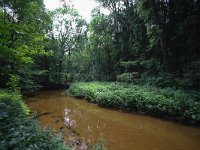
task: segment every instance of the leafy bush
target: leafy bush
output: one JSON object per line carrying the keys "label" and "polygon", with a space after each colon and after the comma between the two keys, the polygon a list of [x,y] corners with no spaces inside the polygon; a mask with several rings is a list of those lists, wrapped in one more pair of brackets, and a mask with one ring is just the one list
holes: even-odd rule
{"label": "leafy bush", "polygon": [[136,83],[138,78],[139,78],[139,74],[137,72],[134,72],[130,73],[124,73],[120,75],[117,76],[117,81],[122,82],[132,83]]}
{"label": "leafy bush", "polygon": [[172,87],[177,88],[178,86],[178,82],[173,74],[167,73],[162,73],[164,72],[160,73],[158,74],[160,75],[154,76],[150,76],[147,74],[143,74],[140,81],[141,84],[147,84],[153,86],[164,88],[168,87]]}
{"label": "leafy bush", "polygon": [[193,89],[200,90],[200,66],[199,68],[200,64],[200,59],[196,61],[193,61],[184,66],[183,73],[183,78],[179,80],[179,86],[184,87],[186,89]]}
{"label": "leafy bush", "polygon": [[75,83],[70,86],[69,92],[73,95],[78,97],[85,98],[92,102],[96,103],[101,106],[108,107],[116,108],[128,111],[140,112],[175,119],[179,121],[184,121],[192,123],[200,123],[200,94],[197,92],[188,92],[180,90],[175,90],[171,88],[167,88],[163,89],[145,85],[138,85],[116,82],[81,82],[79,83]]}
{"label": "leafy bush", "polygon": [[22,96],[14,92],[0,91],[0,148],[3,150],[11,149],[28,150],[26,149],[35,150],[46,149],[53,150],[57,149],[62,150],[70,150],[62,141],[60,137],[54,133],[49,129],[44,129],[40,127],[37,121],[30,117],[28,117],[28,111],[29,111],[27,107],[22,100]]}
{"label": "leafy bush", "polygon": [[18,75],[10,74],[9,77],[10,75],[8,83],[7,84],[7,85],[11,91],[12,90],[18,92],[20,92],[21,88],[20,90],[20,77]]}

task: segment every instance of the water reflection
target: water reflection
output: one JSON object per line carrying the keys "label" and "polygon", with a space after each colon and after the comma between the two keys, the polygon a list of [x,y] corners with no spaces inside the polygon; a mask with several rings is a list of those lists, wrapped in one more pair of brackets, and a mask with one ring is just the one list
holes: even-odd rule
{"label": "water reflection", "polygon": [[50,126],[54,128],[58,131],[63,130],[65,139],[71,146],[78,145],[78,149],[85,150],[89,147],[90,144],[98,143],[101,138],[105,139],[107,144],[106,145],[109,150],[146,150],[151,149],[174,150],[195,150],[199,149],[200,145],[200,129],[198,128],[187,127],[179,124],[150,117],[137,115],[101,108],[95,105],[82,100],[77,99],[72,97],[65,97],[65,91],[45,91],[47,92],[42,92],[35,97],[29,99],[38,101],[36,102],[28,102],[28,105],[32,111],[38,110],[40,112],[53,112],[53,114],[48,115],[44,115],[39,118],[42,124]]}
{"label": "water reflection", "polygon": [[64,124],[69,128],[75,128],[76,126],[76,121],[71,118],[70,114],[71,110],[66,108],[64,110]]}

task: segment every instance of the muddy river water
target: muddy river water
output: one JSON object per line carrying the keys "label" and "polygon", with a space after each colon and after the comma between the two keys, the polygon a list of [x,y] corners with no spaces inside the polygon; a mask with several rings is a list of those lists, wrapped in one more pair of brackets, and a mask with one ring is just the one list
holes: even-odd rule
{"label": "muddy river water", "polygon": [[[58,90],[54,91],[44,91],[40,92],[35,96],[28,99],[27,103],[29,107],[32,112],[38,112],[40,116],[39,120],[43,126],[49,126],[53,128],[57,131],[62,131],[66,136],[73,133],[75,137],[83,141],[88,145],[104,141],[106,148],[110,150],[196,150],[200,149],[200,128],[190,127],[152,117],[140,115],[133,114],[99,107],[96,105],[83,100],[77,99],[73,97],[67,96],[65,90]],[[79,144],[80,140],[75,142]]]}

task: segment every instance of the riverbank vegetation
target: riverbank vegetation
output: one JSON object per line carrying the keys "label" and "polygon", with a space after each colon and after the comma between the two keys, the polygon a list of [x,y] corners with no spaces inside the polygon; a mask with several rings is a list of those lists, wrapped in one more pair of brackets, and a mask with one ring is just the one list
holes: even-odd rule
{"label": "riverbank vegetation", "polygon": [[[99,6],[92,11],[92,18],[88,26],[88,35],[82,50],[71,53],[70,61],[71,66],[67,75],[68,82],[81,81],[102,81],[103,83],[96,82],[94,83],[81,83],[73,84],[70,90],[74,95],[88,98],[100,105],[118,108],[126,110],[136,111],[163,117],[173,118],[180,121],[193,122],[199,122],[199,109],[200,72],[199,66],[200,58],[199,52],[200,48],[200,35],[198,27],[200,24],[200,2],[194,1],[176,1],[172,0],[166,1],[157,1],[139,0],[131,1],[111,0],[113,1],[98,0],[101,5],[110,11],[110,15],[105,15]],[[118,83],[109,83],[110,81]],[[106,80],[108,83],[104,83]]]}
{"label": "riverbank vegetation", "polygon": [[[54,74],[50,70],[58,64],[52,65],[52,64],[56,62],[54,59],[58,59],[58,52],[54,58],[55,49],[51,48],[48,49],[48,45],[53,44],[51,45],[57,46],[53,42],[48,40],[48,33],[50,32],[52,20],[52,11],[51,13],[46,10],[44,5],[43,0],[4,0],[0,2],[0,89],[5,89],[0,92],[0,149],[4,150],[11,149],[50,149],[54,150],[57,149],[70,150],[62,141],[61,137],[60,137],[52,131],[48,129],[44,129],[40,127],[38,122],[30,116],[28,114],[28,109],[22,100],[21,94],[26,95],[32,94],[43,86],[50,85],[56,85],[53,75],[49,77],[49,73]],[[47,59],[51,61],[51,68],[47,71],[46,67],[48,64]]]}
{"label": "riverbank vegetation", "polygon": [[29,115],[29,110],[23,101],[21,95],[15,92],[7,91],[0,91],[0,146],[1,150],[16,149],[24,150],[31,149],[46,149],[53,150],[57,149],[62,150],[70,150],[62,141],[60,135],[56,134],[50,129],[44,129],[40,127],[38,122],[30,116]]}
{"label": "riverbank vegetation", "polygon": [[[125,0],[96,0],[100,5],[91,11],[91,20],[88,22],[82,18],[70,0],[60,0],[60,7],[52,11],[45,9],[43,0],[2,0],[0,3],[0,88],[18,92],[24,95],[29,95],[42,88],[52,88],[65,87],[70,83],[88,81],[102,81],[91,83],[81,83],[73,84],[70,90],[74,95],[86,97],[102,106],[112,107],[172,118],[178,120],[199,123],[199,118],[200,62],[200,1],[194,0],[169,0],[165,1],[161,0],[137,0],[133,1]],[[3,110],[1,118],[8,119],[9,123],[19,127],[20,133],[15,133],[17,136],[21,134],[20,124],[14,124],[22,121],[12,121],[5,117]],[[1,102],[3,105],[10,106],[18,112],[18,108],[14,107],[12,100],[7,103]],[[38,126],[34,124],[30,129],[39,130],[35,132],[43,133]],[[29,124],[27,120],[22,117],[24,124]],[[102,8],[106,9],[109,13],[105,14]],[[20,115],[12,118],[13,119],[20,119]],[[19,105],[17,100],[15,106]],[[44,135],[48,139],[44,131]]]}
{"label": "riverbank vegetation", "polygon": [[69,91],[72,95],[80,98],[84,98],[92,102],[104,107],[115,108],[127,111],[136,112],[162,117],[179,121],[185,123],[200,124],[200,106],[199,93],[195,92],[187,92],[179,90],[175,90],[171,88],[167,88],[163,89],[145,85],[141,86],[142,85],[137,85],[124,83],[114,82],[81,82],[79,83],[75,83],[71,85]]}

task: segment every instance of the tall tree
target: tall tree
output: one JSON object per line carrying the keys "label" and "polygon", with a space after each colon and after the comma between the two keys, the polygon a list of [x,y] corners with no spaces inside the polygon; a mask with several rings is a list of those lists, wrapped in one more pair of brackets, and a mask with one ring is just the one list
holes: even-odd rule
{"label": "tall tree", "polygon": [[82,36],[85,32],[86,26],[86,22],[79,16],[78,11],[74,9],[72,5],[64,3],[62,8],[56,9],[56,10],[52,12],[51,11],[53,20],[54,20],[52,28],[52,37],[56,39],[57,39],[59,47],[55,52],[56,57],[57,55],[57,59],[56,82],[57,84],[61,84],[65,78],[67,73],[69,73],[70,66],[69,62],[65,67],[64,69],[63,64],[65,60],[68,59],[67,61],[68,63],[71,55],[72,50],[77,48],[77,47],[81,45],[76,43],[81,40]]}
{"label": "tall tree", "polygon": [[89,37],[88,41],[90,53],[92,58],[91,63],[93,75],[94,79],[101,80],[108,80],[112,78],[115,71],[114,70],[114,66],[113,61],[115,58],[115,51],[113,51],[113,33],[114,29],[108,17],[108,16],[105,15],[101,13],[99,8],[97,8],[93,10],[93,14],[92,15],[93,17],[89,25]]}
{"label": "tall tree", "polygon": [[1,86],[5,86],[9,80],[9,76],[18,76],[19,82],[23,89],[32,89],[36,87],[34,82],[35,78],[33,74],[37,73],[32,71],[32,69],[35,58],[35,56],[45,54],[43,41],[45,37],[45,32],[48,27],[48,23],[50,20],[50,18],[46,12],[42,1],[38,1],[28,0],[25,2],[21,0],[8,1],[4,1],[0,1],[1,10],[0,11],[0,29],[1,27],[0,34],[0,38],[1,42],[0,45],[1,51],[0,55],[1,59],[0,58],[1,64],[0,71],[1,73],[0,78]]}

